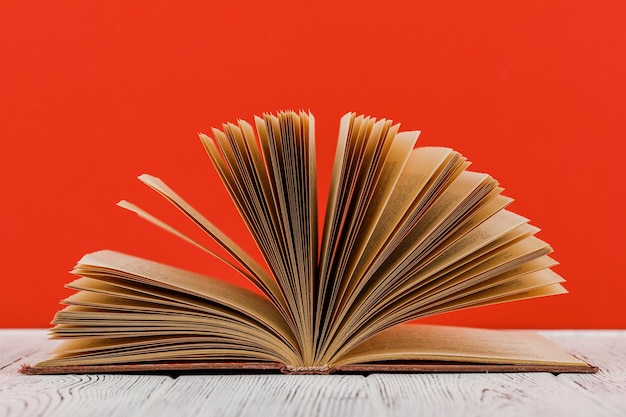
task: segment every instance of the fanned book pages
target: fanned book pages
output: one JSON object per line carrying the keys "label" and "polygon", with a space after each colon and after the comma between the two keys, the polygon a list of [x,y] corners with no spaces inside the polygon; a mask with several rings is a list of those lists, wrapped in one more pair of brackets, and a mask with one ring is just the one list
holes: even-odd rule
{"label": "fanned book pages", "polygon": [[[596,369],[533,332],[477,329],[405,323],[432,315],[472,307],[565,293],[561,277],[552,271],[551,247],[535,236],[538,229],[506,207],[511,203],[493,177],[468,170],[469,163],[460,153],[445,147],[416,147],[419,131],[401,132],[393,121],[348,113],[341,120],[326,211],[318,214],[314,116],[305,112],[283,111],[254,118],[254,126],[244,121],[226,124],[199,138],[264,259],[249,254],[161,180],[145,173],[138,178],[169,202],[224,250],[222,255],[129,202],[121,201],[119,205],[228,264],[259,290],[255,292],[224,281],[106,249],[83,256],[73,271],[78,278],[67,286],[77,291],[63,302],[67,306],[55,315],[50,337],[63,340],[48,360],[22,369],[23,373],[61,373],[214,370],[257,371],[273,370],[291,373],[371,372],[386,371],[521,371],[592,372]],[[318,217],[324,222],[318,237]]]}

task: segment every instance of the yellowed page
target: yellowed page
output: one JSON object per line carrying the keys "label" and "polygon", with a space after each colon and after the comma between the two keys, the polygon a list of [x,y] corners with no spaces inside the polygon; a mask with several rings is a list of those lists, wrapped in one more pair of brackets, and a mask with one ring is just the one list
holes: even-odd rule
{"label": "yellowed page", "polygon": [[[89,274],[98,278],[81,277],[67,285],[67,287],[81,292],[74,294],[64,301],[68,304],[80,297],[94,293],[105,295],[109,295],[123,299],[122,306],[128,301],[135,308],[134,301],[152,303],[153,308],[157,308],[166,311],[172,310],[174,312],[197,317],[206,317],[212,315],[219,315],[227,318],[250,323],[261,324],[252,317],[235,310],[199,297],[193,296],[173,290],[128,280],[112,278]],[[112,314],[113,310],[107,313]],[[271,325],[268,329],[272,329]]]}
{"label": "yellowed page", "polygon": [[551,252],[551,248],[544,242],[538,239],[533,236],[529,236],[521,241],[505,247],[473,268],[458,274],[450,273],[435,281],[423,286],[415,296],[422,302],[428,302],[431,296],[441,299],[463,290],[468,286],[481,282],[497,275],[503,274],[537,258],[546,255]]}
{"label": "yellowed page", "polygon": [[[408,255],[414,251],[430,237],[442,223],[449,221],[451,214],[490,179],[487,175],[464,171],[457,178],[434,203],[417,225],[405,239],[396,252],[386,259],[382,269],[376,272],[376,277],[367,284],[360,301],[364,303],[367,299],[374,303],[388,288],[390,278],[393,274],[398,275],[402,265],[410,261]],[[371,306],[365,306],[368,310]]]}
{"label": "yellowed page", "polygon": [[293,341],[293,335],[284,319],[270,302],[261,296],[242,288],[229,283],[166,265],[124,254],[117,252],[105,250],[85,255],[73,272],[81,276],[89,276],[90,272],[98,274],[109,274],[113,276],[184,292],[188,294],[197,296],[234,309],[255,319],[273,328]]}
{"label": "yellowed page", "polygon": [[373,337],[332,362],[334,366],[376,361],[408,360],[413,361],[426,360],[483,363],[514,364],[536,364],[578,366],[586,364],[568,353],[558,346],[533,332],[523,331],[490,330],[428,325],[400,325],[387,330]]}
{"label": "yellowed page", "polygon": [[232,268],[249,280],[264,292],[268,290],[268,298],[270,295],[268,288],[263,291],[264,286],[263,281],[259,279],[251,268],[246,267],[242,268],[243,263],[238,265],[213,251],[169,225],[137,206],[125,200],[121,200],[116,204],[120,207],[133,212],[145,220],[161,228],[208,253],[219,260]]}
{"label": "yellowed page", "polygon": [[[277,306],[284,306],[285,302],[283,296],[275,282],[261,266],[248,254],[242,249],[229,237],[216,227],[190,205],[179,196],[161,180],[155,177],[143,173],[139,178],[144,183],[156,191],[178,208],[232,255],[253,274],[256,279],[253,283],[259,287],[269,297],[277,302]],[[131,209],[128,205],[124,208]]]}
{"label": "yellowed page", "polygon": [[[336,307],[351,279],[353,270],[369,236],[387,200],[417,137],[417,132],[407,132],[398,136],[399,125],[392,125],[391,121],[383,119],[378,121],[365,117],[357,135],[349,135],[347,146],[353,155],[346,164],[346,176],[341,179],[342,185],[337,193],[340,204],[337,209],[341,220],[335,229],[337,242],[332,249],[332,254],[327,260],[326,269],[322,271],[322,281],[332,283],[323,290],[323,303],[325,309],[322,313],[325,317],[320,336],[325,339],[327,330],[331,324]],[[355,122],[353,133],[357,131]]]}
{"label": "yellowed page", "polygon": [[568,293],[561,284],[562,278],[550,270],[546,269],[507,281],[501,284],[440,305],[431,308],[427,306],[421,309],[415,309],[410,305],[397,309],[390,309],[390,315],[379,317],[337,349],[336,354],[340,356],[365,340],[385,329],[408,321],[429,316],[457,310],[527,299]]}
{"label": "yellowed page", "polygon": [[472,287],[459,289],[458,295],[452,286],[448,298],[444,296],[421,300],[419,293],[382,305],[371,313],[350,324],[346,329],[359,329],[351,332],[346,331],[338,336],[333,345],[338,353],[344,352],[359,343],[386,328],[403,322],[444,312],[520,299],[560,294],[565,292],[560,284],[564,280],[548,268],[535,271],[520,276],[516,275],[502,282],[497,281],[485,289],[472,290]]}
{"label": "yellowed page", "polygon": [[[473,259],[475,253],[477,257],[480,249],[489,246],[492,242],[497,242],[501,245],[506,244],[510,239],[501,239],[508,233],[526,223],[527,219],[505,210],[500,210],[510,200],[505,197],[499,196],[493,199],[494,204],[486,204],[485,213],[481,211],[475,215],[481,216],[478,226],[468,232],[453,244],[443,248],[438,252],[438,256],[434,256],[419,267],[416,273],[387,294],[383,299],[370,299],[369,304],[358,303],[352,307],[351,313],[352,317],[359,317],[368,312],[372,312],[371,303],[380,306],[393,303],[395,299],[425,285],[438,278],[445,272],[447,279],[451,279],[465,270],[470,268],[451,270],[445,269],[453,265],[462,266]],[[359,294],[353,294],[351,302],[353,302]],[[372,292],[362,294],[363,299]],[[516,234],[516,238],[522,234]],[[485,221],[484,217],[489,217]]]}
{"label": "yellowed page", "polygon": [[[274,355],[276,360],[283,363],[300,363],[300,358],[294,351],[286,346],[285,341],[274,335],[266,328],[244,316],[235,316],[232,311],[225,314],[225,309],[214,309],[213,314],[192,312],[182,306],[178,308],[156,304],[157,310],[148,303],[141,303],[138,307],[143,307],[148,304],[148,308],[140,308],[135,311],[124,311],[127,300],[119,305],[111,304],[112,297],[99,294],[81,292],[82,298],[94,301],[98,308],[70,305],[56,314],[50,334],[52,338],[58,338],[75,340],[80,338],[81,342],[62,343],[55,351],[63,357],[73,353],[81,353],[92,356],[119,348],[119,344],[137,339],[151,338],[152,343],[160,343],[172,349],[171,343],[185,337],[197,337],[207,341],[218,336],[225,344],[236,344],[251,351],[251,358],[255,358],[255,351],[262,350]],[[129,355],[134,355],[146,346],[140,345],[124,348]],[[100,348],[89,350],[90,342],[85,338],[102,340]],[[80,345],[81,352],[77,351]]]}
{"label": "yellowed page", "polygon": [[238,343],[222,337],[199,336],[173,337],[167,338],[151,336],[143,337],[112,339],[82,339],[65,341],[56,349],[54,358],[38,363],[37,367],[79,366],[125,364],[139,364],[148,362],[165,361],[169,362],[190,361],[202,362],[213,361],[262,361],[279,362],[282,358],[274,353],[260,347],[251,346],[247,343]]}
{"label": "yellowed page", "polygon": [[[344,317],[348,312],[348,308],[355,303],[367,281],[363,279],[363,275],[368,268],[372,267],[375,257],[387,239],[395,232],[398,225],[404,217],[410,217],[409,209],[420,211],[419,207],[424,205],[426,200],[438,194],[437,190],[449,176],[456,178],[460,171],[453,175],[449,171],[456,170],[461,159],[459,154],[448,148],[432,147],[424,147],[411,150],[407,159],[402,160],[401,156],[394,153],[400,149],[407,151],[401,142],[390,154],[389,162],[395,169],[402,168],[401,172],[397,173],[394,187],[385,193],[385,203],[384,210],[377,214],[377,221],[369,220],[374,227],[365,243],[366,247],[362,251],[358,264],[354,267],[353,276],[347,283],[344,300],[337,307],[337,316],[331,334],[335,333]],[[407,140],[416,140],[419,132],[413,132],[412,136],[406,136]],[[395,136],[402,139],[404,132]],[[353,307],[358,309],[358,305]]]}
{"label": "yellowed page", "polygon": [[565,280],[550,269],[544,269],[539,271],[524,275],[475,293],[471,293],[461,298],[435,306],[431,308],[426,307],[422,311],[422,316],[438,314],[449,311],[458,310],[473,307],[489,305],[530,298],[568,293],[561,284]]}
{"label": "yellowed page", "polygon": [[[365,322],[374,327],[384,323],[396,323],[424,316],[423,311],[432,310],[438,305],[453,305],[454,300],[465,299],[472,294],[481,292],[493,287],[504,288],[512,282],[522,286],[520,291],[564,281],[560,277],[548,269],[558,263],[547,256],[539,256],[538,258],[520,263],[513,262],[505,268],[501,268],[506,264],[501,261],[494,265],[488,262],[479,265],[479,269],[473,269],[457,276],[447,274],[438,279],[419,286],[411,292],[408,286],[402,291],[380,302],[379,308],[360,315],[351,322],[350,327],[364,331]],[[549,278],[537,281],[532,274],[543,270],[541,278]],[[345,340],[350,333],[344,332],[340,340]]]}
{"label": "yellowed page", "polygon": [[[423,276],[434,273],[460,261],[464,259],[467,260],[471,254],[475,253],[480,249],[487,246],[501,238],[513,230],[520,227],[528,222],[528,219],[507,210],[502,209],[494,213],[489,212],[490,216],[455,242],[454,244],[447,247],[443,251],[438,252],[438,256],[431,258],[418,275]],[[496,209],[501,207],[501,205],[497,205]]]}
{"label": "yellowed page", "polygon": [[363,262],[367,263],[379,249],[400,222],[417,197],[421,194],[424,188],[453,151],[448,148],[424,147],[412,150],[400,176],[396,184],[372,235],[368,242],[368,246],[363,255]]}
{"label": "yellowed page", "polygon": [[261,119],[257,117],[257,129],[275,203],[276,221],[274,235],[269,230],[264,239],[267,249],[263,251],[285,297],[290,315],[293,319],[295,333],[306,359],[312,358],[313,352],[313,305],[317,260],[317,218],[310,215],[316,212],[316,198],[315,167],[310,165],[314,160],[315,136],[311,136],[313,119],[311,115],[303,112],[297,113],[291,112],[279,112],[276,116],[267,114]]}
{"label": "yellowed page", "polygon": [[486,290],[493,287],[503,286],[510,282],[521,280],[529,280],[529,284],[533,282],[533,278],[529,275],[541,271],[546,274],[550,274],[554,279],[549,281],[549,283],[564,282],[564,279],[549,269],[558,263],[548,256],[542,256],[534,260],[527,262],[501,273],[487,273],[471,277],[471,278],[454,282],[446,282],[442,287],[430,292],[424,300],[424,304],[433,306],[437,303],[445,304],[460,298],[466,297],[471,294]]}
{"label": "yellowed page", "polygon": [[322,267],[321,273],[324,273],[324,267],[330,254],[329,253],[333,226],[336,222],[335,216],[337,213],[337,205],[339,204],[338,195],[342,170],[344,163],[348,138],[350,132],[350,128],[355,117],[355,113],[348,113],[341,118],[335,155],[332,170],[330,187],[324,222],[324,230],[322,240],[320,256],[320,264]]}
{"label": "yellowed page", "polygon": [[385,262],[390,265],[385,267],[388,270],[402,263],[407,261],[407,255],[414,251],[428,239],[444,222],[449,222],[452,214],[461,209],[466,201],[482,189],[489,182],[489,177],[485,174],[464,171],[443,193],[433,204],[417,224],[405,238],[399,248]]}
{"label": "yellowed page", "polygon": [[419,136],[420,131],[398,133],[391,142],[387,156],[384,162],[379,168],[381,174],[376,184],[361,225],[358,235],[355,240],[355,246],[349,255],[348,264],[343,276],[344,285],[340,293],[337,308],[341,309],[343,299],[346,293],[350,294],[358,281],[359,275],[354,273],[362,258],[365,263],[370,262],[370,254],[364,253],[366,246],[371,242],[374,231],[380,225],[385,207],[389,203],[394,190],[409,156]]}
{"label": "yellowed page", "polygon": [[[391,198],[407,199],[400,206],[392,207],[395,209],[401,207],[402,214],[385,213],[384,216],[400,216],[394,218],[392,231],[384,236],[384,244],[376,248],[373,260],[367,267],[366,277],[369,277],[398,247],[412,230],[423,218],[439,198],[442,198],[444,193],[452,183],[456,181],[470,164],[457,152],[443,148],[427,148],[425,153],[421,147],[414,151],[416,157],[409,160],[406,168],[413,172],[411,176],[400,178],[404,185],[400,184],[399,188],[404,192]],[[417,185],[418,190],[415,194],[407,191],[406,187],[410,188],[413,180],[418,179],[423,175],[426,183]],[[439,162],[433,168],[430,163],[424,159],[434,157],[439,153],[444,151],[443,160],[435,159]],[[416,172],[409,169],[415,168]],[[417,168],[412,166],[417,164]]]}

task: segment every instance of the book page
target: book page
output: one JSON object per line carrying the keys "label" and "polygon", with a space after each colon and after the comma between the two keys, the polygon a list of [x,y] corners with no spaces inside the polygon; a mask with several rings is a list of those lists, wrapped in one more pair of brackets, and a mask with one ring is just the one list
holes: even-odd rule
{"label": "book page", "polygon": [[214,138],[199,136],[215,168],[269,268],[269,272],[159,179],[145,174],[140,179],[181,211],[229,253],[243,268],[238,267],[130,203],[122,201],[121,205],[162,228],[207,251],[241,272],[271,300],[285,319],[303,352],[305,358],[309,359],[313,356],[314,299],[317,288],[317,193],[316,182],[314,120],[310,113],[289,111],[283,111],[276,114],[264,114],[263,118],[255,117],[258,137],[254,133],[251,125],[241,120],[236,124],[224,123],[222,130],[212,129]]}
{"label": "book page", "polygon": [[393,234],[403,234],[403,225],[412,222],[412,217],[419,217],[422,210],[433,196],[437,195],[443,183],[443,179],[449,177],[449,171],[457,165],[451,162],[458,160],[459,154],[447,148],[426,147],[413,149],[408,159],[379,220],[365,249],[356,271],[357,276],[362,276],[380,251]]}
{"label": "book page", "polygon": [[317,265],[317,217],[312,217],[311,213],[316,213],[317,199],[315,169],[311,164],[314,160],[315,137],[312,133],[311,124],[315,122],[311,115],[303,112],[298,113],[290,112],[279,112],[276,116],[265,114],[262,121],[257,118],[257,127],[265,164],[276,206],[269,208],[275,210],[273,216],[277,221],[274,225],[275,230],[255,231],[263,237],[259,239],[261,251],[265,257],[285,297],[289,314],[293,323],[292,327],[302,349],[303,357],[307,360],[312,360],[313,353],[314,299]]}
{"label": "book page", "polygon": [[68,306],[57,314],[53,322],[56,326],[51,331],[51,337],[68,339],[59,346],[56,356],[40,365],[53,366],[99,364],[162,360],[189,360],[202,353],[205,360],[215,359],[269,361],[301,365],[302,360],[297,341],[284,319],[270,302],[261,296],[232,284],[169,266],[112,251],[100,251],[84,256],[72,272],[81,276],[67,287],[79,290],[64,301]]}
{"label": "book page", "polygon": [[234,309],[263,323],[293,341],[293,335],[284,319],[270,302],[261,296],[245,289],[229,283],[159,263],[112,251],[105,250],[85,255],[79,262],[73,273],[84,276],[108,274],[112,276],[179,291],[205,299]]}
{"label": "book page", "polygon": [[502,303],[533,298],[563,294],[567,292],[561,284],[562,278],[550,270],[542,270],[537,272],[528,274],[522,277],[517,277],[484,290],[473,292],[452,301],[432,307],[426,306],[421,309],[416,309],[410,304],[400,308],[390,308],[390,314],[386,316],[382,315],[374,319],[358,333],[352,337],[337,350],[339,356],[381,331],[408,321],[433,315],[463,309]]}
{"label": "book page", "polygon": [[345,298],[352,294],[359,281],[360,274],[355,271],[360,263],[369,263],[372,259],[367,259],[369,255],[364,253],[366,246],[371,244],[374,231],[385,220],[382,216],[385,208],[391,201],[391,197],[395,189],[412,149],[416,142],[420,131],[398,133],[392,140],[384,163],[379,166],[378,178],[372,190],[371,197],[360,220],[361,224],[358,228],[358,235],[351,238],[349,235],[348,240],[354,242],[350,252],[344,251],[345,270],[340,270],[338,275],[342,277],[341,286],[333,314],[336,314],[337,310],[342,310],[345,304]]}
{"label": "book page", "polygon": [[55,352],[55,356],[36,365],[37,368],[50,368],[68,366],[112,365],[129,364],[145,364],[154,363],[153,370],[162,370],[158,362],[201,362],[220,361],[224,362],[243,361],[257,361],[277,362],[281,359],[273,352],[253,347],[245,343],[237,343],[227,338],[216,336],[211,337],[203,336],[186,336],[165,338],[161,336],[148,336],[113,339],[93,338],[89,339],[67,340],[62,343]]}
{"label": "book page", "polygon": [[[337,224],[338,220],[336,219],[338,211],[337,207],[341,202],[338,197],[339,193],[339,189],[342,184],[343,173],[346,158],[348,137],[351,133],[351,128],[355,117],[355,113],[348,113],[341,118],[336,149],[333,164],[328,200],[326,208],[320,255],[320,276],[322,280],[326,274],[331,250],[330,246],[336,233]],[[322,281],[320,288],[326,287]],[[320,309],[320,305],[318,305],[318,310]]]}
{"label": "book page", "polygon": [[524,331],[490,330],[428,325],[400,325],[382,332],[356,347],[334,362],[334,366],[376,361],[409,360],[427,360],[484,363],[569,365],[578,366],[586,364],[568,353],[553,343],[533,332]]}
{"label": "book page", "polygon": [[[402,231],[401,225],[411,222],[413,217],[419,216],[424,207],[428,206],[431,199],[440,194],[449,180],[456,178],[461,173],[464,159],[459,154],[448,148],[434,147],[414,148],[406,160],[398,160],[400,157],[391,153],[391,163],[395,169],[402,168],[395,181],[394,187],[385,193],[387,197],[384,207],[376,222],[369,220],[375,226],[366,242],[359,259],[357,265],[353,266],[353,275],[348,281],[344,290],[345,296],[337,304],[331,336],[335,333],[351,306],[357,309],[360,304],[354,305],[368,281],[367,277],[363,277],[366,271],[377,266],[376,259],[385,259],[381,252],[386,241]],[[407,139],[416,140],[418,136],[408,136]]]}
{"label": "book page", "polygon": [[[430,282],[436,280],[445,274],[447,280],[451,279],[456,275],[471,268],[464,266],[488,251],[481,252],[481,248],[486,248],[492,243],[496,242],[498,247],[533,230],[536,230],[526,225],[527,219],[503,209],[511,200],[503,196],[497,196],[487,204],[472,217],[479,217],[473,221],[477,226],[470,230],[465,229],[465,235],[455,236],[453,243],[449,243],[438,248],[437,252],[421,263],[407,279],[388,292],[383,298],[373,299],[367,304],[362,302],[352,305],[350,314],[355,317],[359,317],[368,312],[372,312],[371,304],[386,305],[414,290],[419,286],[420,290]],[[371,291],[360,294],[363,284],[351,295],[350,304],[360,295],[362,300],[367,298]],[[527,226],[529,230],[520,230],[523,225]],[[520,229],[517,233],[509,233],[515,229]],[[506,234],[508,238],[503,239]]]}
{"label": "book page", "polygon": [[[422,289],[418,286],[415,291],[404,294],[400,297],[381,303],[357,316],[353,316],[337,335],[334,345],[338,352],[344,351],[366,339],[381,330],[400,323],[435,314],[466,308],[496,303],[505,299],[528,298],[531,291],[542,288],[551,289],[545,295],[560,294],[563,289],[559,284],[564,280],[549,269],[541,269],[542,266],[550,267],[551,261],[542,262],[535,268],[531,266],[526,270],[522,264],[514,263],[507,268],[498,270],[495,265],[505,265],[508,259],[504,257],[491,264],[487,262],[484,271],[495,269],[495,276],[469,273],[466,277],[450,282],[444,278],[439,288],[434,282]],[[540,258],[545,252],[536,252],[536,249],[545,248],[544,243],[533,237],[537,245],[529,244],[511,247],[508,254],[514,259],[534,253]],[[507,271],[518,271],[507,276]]]}
{"label": "book page", "polygon": [[[282,307],[285,303],[283,296],[275,282],[263,268],[248,254],[226,235],[222,232],[190,205],[179,196],[160,179],[146,174],[142,174],[139,179],[151,188],[156,191],[179,209],[196,224],[200,227],[235,258],[239,263],[247,268],[251,275],[244,275],[256,286],[271,299],[275,301],[277,307]],[[119,205],[140,215],[140,216],[186,240],[191,241],[191,239],[185,237],[163,222],[160,221],[132,204],[122,201]]]}
{"label": "book page", "polygon": [[355,308],[369,311],[378,301],[382,295],[392,287],[402,275],[402,271],[408,267],[412,259],[410,255],[436,235],[436,231],[451,220],[452,213],[458,213],[466,201],[481,192],[485,192],[484,186],[492,183],[487,175],[464,171],[456,179],[433,204],[411,231],[404,238],[402,242],[389,257],[384,260],[378,270],[371,270],[370,274],[376,273],[366,284],[360,293],[358,301],[354,304]]}
{"label": "book page", "polygon": [[[216,306],[206,309],[212,312],[195,312],[184,305],[162,304],[159,300],[155,302],[129,302],[126,292],[118,292],[119,288],[105,294],[86,291],[82,291],[64,301],[69,305],[55,315],[50,335],[54,338],[75,339],[72,341],[64,342],[53,352],[63,359],[70,357],[74,361],[107,355],[123,347],[123,356],[134,356],[149,346],[160,345],[164,351],[173,349],[176,344],[180,349],[180,343],[184,338],[193,337],[205,344],[219,339],[224,344],[237,345],[242,350],[250,351],[248,359],[259,359],[255,352],[264,351],[280,363],[299,363],[300,359],[296,351],[286,346],[285,341],[249,318]],[[101,340],[97,347],[90,343],[89,339]],[[144,340],[147,344],[133,344],[139,340]]]}
{"label": "book page", "polygon": [[561,284],[565,280],[550,269],[545,269],[511,279],[497,284],[491,287],[476,292],[468,291],[468,295],[462,297],[430,308],[426,307],[421,316],[427,316],[462,309],[495,304],[520,300],[567,293],[567,291]]}
{"label": "book page", "polygon": [[325,226],[320,263],[320,289],[318,293],[318,316],[316,328],[319,334],[317,345],[323,343],[332,318],[332,312],[342,289],[349,277],[345,272],[359,232],[387,156],[394,142],[399,125],[392,125],[390,121],[384,119],[377,121],[373,118],[358,116],[349,125],[344,141],[345,154],[335,155],[335,161],[341,161],[338,177],[333,179],[336,183],[336,190],[332,191],[330,205],[335,205],[335,212],[332,216],[332,223]]}

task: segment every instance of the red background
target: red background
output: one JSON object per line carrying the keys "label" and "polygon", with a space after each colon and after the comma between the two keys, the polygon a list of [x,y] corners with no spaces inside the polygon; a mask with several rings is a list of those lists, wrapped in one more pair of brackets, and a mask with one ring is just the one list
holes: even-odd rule
{"label": "red background", "polygon": [[325,190],[340,117],[349,110],[392,119],[407,129],[422,129],[420,144],[453,146],[474,162],[473,169],[493,174],[516,200],[512,208],[543,229],[539,236],[551,243],[561,264],[555,269],[568,280],[569,295],[447,314],[431,322],[492,327],[570,328],[626,328],[623,269],[625,220],[623,143],[625,139],[626,9],[623,1],[584,2],[580,1],[455,2],[443,1],[339,1],[332,3],[269,1],[101,2],[70,1],[0,2],[0,176],[3,190],[0,211],[1,278],[0,327],[46,327],[64,295],[63,285],[72,278],[66,273],[84,253],[108,247],[222,277],[225,269],[194,248],[115,206],[118,199],[129,199],[177,224],[180,217],[134,178],[145,171],[162,178],[219,225],[244,240],[243,231],[196,135],[222,123],[284,108],[310,109],[316,117],[322,199]]}

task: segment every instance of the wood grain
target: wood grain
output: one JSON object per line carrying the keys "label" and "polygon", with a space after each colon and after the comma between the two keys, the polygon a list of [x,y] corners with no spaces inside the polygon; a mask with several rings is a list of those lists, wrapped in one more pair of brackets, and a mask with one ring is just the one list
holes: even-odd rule
{"label": "wood grain", "polygon": [[562,374],[557,376],[560,382],[565,383],[578,389],[580,393],[595,399],[622,416],[626,416],[626,332],[622,331],[584,332],[543,332],[545,336],[549,337],[583,360],[591,362],[600,369],[591,379],[587,376],[578,374],[568,375]]}
{"label": "wood grain", "polygon": [[588,416],[591,409],[594,416],[611,416],[616,414],[591,398],[573,395],[575,390],[558,382],[552,374],[517,373],[513,374],[441,374],[397,375],[392,378],[379,374],[370,376],[371,380],[372,390],[378,390],[389,415],[406,416],[422,415],[453,416],[483,416],[487,415],[508,416],[520,415],[545,416],[565,415],[572,416]]}
{"label": "wood grain", "polygon": [[32,355],[52,347],[52,343],[45,338],[45,332],[38,329],[25,329],[21,330],[0,330],[0,371],[14,363],[20,361],[22,357]]}
{"label": "wood grain", "polygon": [[96,416],[100,415],[113,416],[127,416],[140,411],[150,397],[166,386],[172,384],[173,380],[169,377],[153,375],[87,375],[25,376],[18,373],[19,366],[25,362],[35,362],[44,358],[55,343],[47,340],[44,332],[31,330],[23,331],[12,330],[0,332],[1,360],[4,367],[0,372],[0,416]]}
{"label": "wood grain", "polygon": [[356,375],[184,375],[174,378],[164,375],[22,375],[17,372],[22,363],[34,363],[44,358],[54,343],[46,339],[44,330],[0,330],[0,416],[177,416],[347,416],[412,416],[424,414],[442,416],[525,416],[529,415],[606,416],[626,416],[626,331],[557,331],[541,332],[585,360],[601,368],[597,374],[565,374],[555,375],[543,373],[478,374],[373,374],[368,376]]}
{"label": "wood grain", "polygon": [[[319,416],[368,415],[370,404],[367,397],[365,377],[357,375],[228,375],[218,376],[189,375],[179,377],[166,393],[152,403],[145,415],[155,415],[200,416],[305,416],[314,415]],[[183,411],[179,406],[181,402],[186,405]]]}

